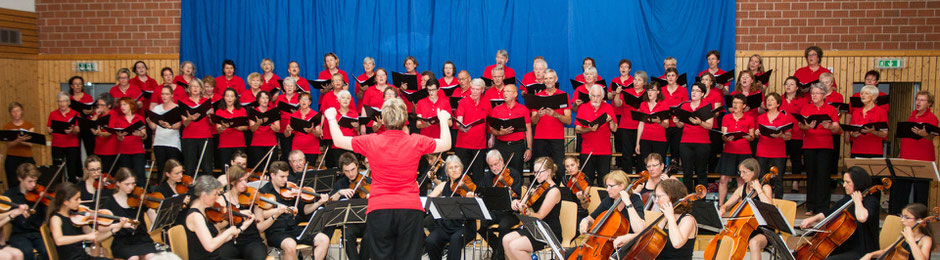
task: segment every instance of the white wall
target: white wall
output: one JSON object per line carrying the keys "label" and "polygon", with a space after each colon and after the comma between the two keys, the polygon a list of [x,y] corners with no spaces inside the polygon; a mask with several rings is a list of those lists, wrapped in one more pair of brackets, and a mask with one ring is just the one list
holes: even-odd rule
{"label": "white wall", "polygon": [[10,9],[31,12],[35,12],[35,0],[0,0],[0,8]]}

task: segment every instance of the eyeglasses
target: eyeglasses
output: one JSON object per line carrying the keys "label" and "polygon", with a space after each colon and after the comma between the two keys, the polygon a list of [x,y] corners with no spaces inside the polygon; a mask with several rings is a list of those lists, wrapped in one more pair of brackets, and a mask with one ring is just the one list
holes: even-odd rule
{"label": "eyeglasses", "polygon": [[898,216],[903,220],[912,220],[916,219],[916,217],[908,216],[906,216],[902,214]]}
{"label": "eyeglasses", "polygon": [[605,184],[605,185],[609,190],[609,188],[614,187],[620,184]]}
{"label": "eyeglasses", "polygon": [[85,170],[88,170],[86,171],[93,172],[99,172],[103,169],[101,168],[89,168]]}
{"label": "eyeglasses", "polygon": [[659,163],[655,163],[657,164],[647,164],[647,168],[652,168],[657,167],[663,164]]}

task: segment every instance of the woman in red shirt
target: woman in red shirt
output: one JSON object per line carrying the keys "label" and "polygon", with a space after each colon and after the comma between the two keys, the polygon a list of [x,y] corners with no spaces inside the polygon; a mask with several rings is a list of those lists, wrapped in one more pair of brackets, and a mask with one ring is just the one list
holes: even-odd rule
{"label": "woman in red shirt", "polygon": [[831,165],[833,156],[839,156],[833,152],[832,134],[840,131],[837,112],[834,107],[825,103],[826,86],[820,82],[811,86],[811,103],[803,106],[799,114],[805,117],[816,115],[825,115],[830,119],[820,122],[812,121],[807,124],[800,122],[799,126],[804,132],[803,149],[807,175],[807,216],[827,210],[830,203],[831,188],[830,186],[832,171],[835,167]]}
{"label": "woman in red shirt", "polygon": [[364,57],[362,65],[364,70],[363,74],[361,74],[356,78],[357,82],[357,86],[355,89],[356,99],[361,101],[364,97],[365,92],[370,85],[363,85],[358,82],[365,82],[370,78],[375,76],[375,60],[370,57]]}
{"label": "woman in red shirt", "polygon": [[[206,114],[183,112],[181,142],[186,174],[192,176],[197,170],[197,163],[204,174],[211,174],[214,164],[214,151],[212,143],[212,139],[211,124],[208,115],[213,113],[211,107]],[[188,92],[189,97],[177,101],[185,106],[194,107],[199,106],[210,100],[202,96],[204,84],[199,78],[194,78],[189,82]]]}
{"label": "woman in red shirt", "polygon": [[[620,124],[623,120],[623,109],[614,106],[614,113],[618,127],[617,131],[614,134],[614,140],[613,147],[615,152],[620,152],[622,156],[616,158],[615,165],[618,165],[622,169],[629,169],[626,171],[632,171],[632,161],[629,168],[624,167],[624,158],[633,158],[631,146],[624,146],[623,129]],[[630,74],[632,63],[629,59],[621,59],[618,64],[618,67],[620,75],[612,79],[606,95],[606,100],[613,100],[618,98],[614,96],[620,93],[615,93],[616,83],[625,87],[633,82],[633,78]],[[629,153],[631,154],[629,156],[623,155]],[[643,89],[641,87],[636,89]],[[623,88],[621,91],[625,91]]]}
{"label": "woman in red shirt", "polygon": [[[117,71],[115,78],[118,83],[110,89],[109,93],[116,101],[122,99],[120,98],[128,97],[135,101],[138,105],[138,107],[142,106],[141,97],[142,93],[140,89],[136,86],[130,84],[130,70],[126,68],[122,68]],[[115,107],[115,110],[119,111],[119,108]],[[116,103],[115,106],[119,106]]]}
{"label": "woman in red shirt", "polygon": [[[293,79],[295,83],[295,92],[311,92],[311,87],[309,82],[306,78],[299,76],[300,70],[299,63],[295,61],[291,61],[288,65],[288,71],[289,75],[287,78]],[[285,86],[287,84],[282,82]],[[279,94],[275,94],[276,97]]]}
{"label": "woman in red shirt", "polygon": [[719,157],[723,150],[723,143],[722,134],[720,133],[721,121],[725,113],[723,112],[725,104],[724,97],[728,92],[727,87],[720,84],[715,84],[715,76],[707,72],[701,76],[701,82],[705,85],[706,91],[702,99],[705,104],[711,104],[714,112],[712,127],[709,132],[710,150],[710,154],[708,155],[707,168],[708,172],[717,172],[717,168]]}
{"label": "woman in red shirt", "polygon": [[[666,136],[665,129],[668,125],[668,119],[663,119],[655,118],[646,122],[642,121],[638,123],[636,144],[634,151],[642,158],[646,158],[650,153],[664,154],[667,152],[668,146],[666,142]],[[651,81],[645,91],[647,93],[643,97],[639,112],[650,114],[662,111],[669,109],[665,102],[658,83]],[[646,169],[645,165],[639,164],[638,172]]]}
{"label": "woman in red shirt", "polygon": [[[254,165],[261,161],[266,153],[272,148],[277,146],[277,139],[275,133],[280,132],[280,121],[273,119],[269,123],[268,119],[259,120],[256,116],[255,118],[249,118],[249,127],[252,133],[251,141],[248,150],[248,165]],[[257,108],[248,108],[254,110],[260,114],[276,108],[272,106],[271,98],[271,94],[265,91],[261,91],[256,94],[255,98],[258,103]],[[276,147],[271,157],[276,159],[278,152]]]}
{"label": "woman in red shirt", "polygon": [[[117,138],[109,132],[102,128],[94,128],[89,130],[95,137],[94,154],[98,156],[101,160],[102,165],[106,165],[103,167],[110,167],[115,160],[118,153],[118,146],[119,146]],[[111,118],[116,118],[121,116],[119,112],[112,109],[113,104],[115,103],[112,97],[106,93],[101,93],[95,103],[95,110],[89,119],[94,120],[104,120],[108,123],[110,123]],[[111,169],[103,169],[103,171],[108,171]],[[102,119],[102,117],[107,117],[107,119]]]}
{"label": "woman in red shirt", "polygon": [[[94,111],[94,106],[95,102],[94,98],[83,90],[84,84],[84,79],[80,76],[73,76],[68,80],[70,88],[69,93],[71,100],[70,102],[77,102],[92,106],[88,109],[76,110],[79,114],[80,117],[85,118],[89,117]],[[86,155],[92,155],[94,151],[95,136],[91,132],[86,130],[79,133],[79,137],[81,141],[81,145],[85,146]],[[70,106],[71,109],[74,106]],[[74,110],[78,108],[73,108]]]}
{"label": "woman in red shirt", "polygon": [[[427,81],[425,87],[428,91],[429,95],[428,97],[419,101],[416,106],[416,114],[419,119],[429,119],[436,115],[438,110],[443,110],[449,113],[451,112],[449,100],[440,90],[438,81]],[[418,129],[420,129],[420,134],[433,138],[439,138],[440,134],[439,127],[435,124],[430,124],[425,120],[417,120],[416,123]],[[450,122],[439,122],[438,124],[443,123],[447,124],[449,128],[451,124]]]}
{"label": "woman in red shirt", "polygon": [[740,132],[744,136],[736,137],[729,135],[724,135],[723,140],[725,141],[724,148],[719,164],[718,169],[721,176],[719,182],[719,205],[723,205],[727,194],[728,184],[732,178],[737,178],[737,185],[743,183],[737,171],[737,166],[744,160],[752,157],[752,151],[749,142],[754,140],[755,119],[748,116],[744,113],[745,103],[745,96],[742,94],[737,94],[732,97],[732,102],[731,113],[724,116],[721,129],[722,133],[729,133]]}
{"label": "woman in red shirt", "polygon": [[224,60],[222,66],[222,75],[215,78],[216,85],[215,89],[214,94],[221,95],[225,89],[232,88],[236,90],[236,93],[240,92],[246,89],[245,82],[241,77],[235,75],[236,67],[234,61],[230,60]]}
{"label": "woman in red shirt", "polygon": [[[666,70],[665,77],[668,84],[661,89],[664,98],[663,102],[667,108],[677,107],[689,100],[687,88],[677,83],[678,75],[678,71],[674,68],[670,68]],[[668,126],[665,130],[666,140],[670,158],[668,161],[674,162],[680,158],[680,153],[679,145],[682,138],[682,129],[678,128],[672,120],[667,120]],[[664,152],[662,155],[666,155]]]}
{"label": "woman in red shirt", "polygon": [[[280,131],[276,131],[276,135],[279,143],[279,148],[282,152],[280,158],[283,161],[288,161],[289,153],[292,149],[293,137],[284,133],[284,131],[289,123],[289,119],[291,114],[296,111],[299,106],[299,96],[296,92],[298,86],[297,83],[293,77],[287,77],[282,81],[284,93],[280,95],[275,94],[276,97],[275,108],[280,110]],[[289,108],[286,110],[282,109],[282,107]]]}
{"label": "woman in red shirt", "polygon": [[189,84],[193,79],[197,79],[195,75],[196,70],[196,66],[190,61],[184,61],[180,63],[179,71],[181,74],[174,77],[172,83],[181,85],[185,86]]}
{"label": "woman in red shirt", "polygon": [[[716,50],[710,50],[706,55],[706,60],[708,67],[707,69],[699,73],[697,77],[703,77],[706,73],[714,76],[718,76],[722,75],[727,72],[718,67],[720,60],[720,52]],[[730,82],[726,82],[723,86],[730,86]]]}
{"label": "woman in red shirt", "polygon": [[[320,154],[319,145],[319,139],[321,136],[321,127],[318,123],[311,127],[303,129],[293,129],[288,123],[285,127],[284,136],[293,136],[292,149],[302,151],[305,157],[308,162],[317,162],[316,158]],[[290,115],[289,121],[298,120],[311,120],[318,113],[310,108],[312,99],[309,93],[299,93],[299,109]]]}
{"label": "woman in red shirt", "polygon": [[[617,134],[621,140],[620,152],[622,152],[622,161],[621,168],[628,173],[633,173],[633,166],[638,165],[637,154],[633,151],[636,146],[638,121],[634,120],[631,115],[631,111],[635,111],[639,108],[624,104],[624,95],[630,95],[641,98],[645,95],[644,91],[648,80],[648,74],[643,71],[638,71],[633,77],[629,77],[629,60],[624,60],[628,63],[621,63],[621,77],[613,79],[612,84],[619,80],[621,85],[626,85],[633,84],[633,88],[623,89],[617,89],[612,86],[611,99],[616,110],[621,110],[621,114],[618,121],[618,127]],[[625,76],[628,76],[627,81],[623,81]]]}
{"label": "woman in red shirt", "polygon": [[[730,95],[741,94],[747,97],[753,95],[762,95],[758,82],[756,82],[753,74],[749,71],[741,71],[739,75],[735,89]],[[744,113],[750,117],[754,118],[758,115],[760,110],[764,106],[761,103],[761,107],[750,107],[745,103],[744,109]]]}
{"label": "woman in red shirt", "polygon": [[570,102],[575,106],[572,109],[578,110],[581,105],[585,103],[584,101],[578,98],[581,95],[578,93],[584,93],[585,95],[589,95],[588,85],[589,87],[597,83],[597,81],[600,81],[596,68],[592,67],[587,67],[584,71],[580,76],[583,76],[582,81],[583,84],[577,88],[571,98],[574,101]]}
{"label": "woman in red shirt", "polygon": [[[319,106],[320,110],[326,109],[331,107],[338,108],[340,104],[337,97],[339,93],[344,92],[349,92],[349,85],[344,82],[341,74],[334,74],[329,78],[331,82],[330,81],[331,90],[320,95],[319,101]],[[353,103],[351,107],[355,107],[355,103]]]}
{"label": "woman in red shirt", "polygon": [[150,97],[141,97],[142,104],[143,106],[139,108],[143,111],[148,110],[151,106],[151,100],[153,100],[153,95],[159,95],[160,87],[157,83],[156,80],[148,75],[148,67],[144,61],[138,61],[134,63],[133,69],[136,76],[130,79],[130,84],[136,86],[144,93]]}
{"label": "woman in red shirt", "polygon": [[[187,97],[186,88],[177,84],[173,79],[174,78],[174,74],[172,69],[168,67],[164,67],[161,71],[161,76],[163,81],[162,86],[170,86],[173,94],[172,102],[176,102],[179,100]],[[149,109],[162,104],[162,97],[159,95],[152,95],[150,102],[151,106]]]}
{"label": "woman in red shirt", "polygon": [[[683,181],[689,190],[693,190],[695,184],[708,186],[707,173],[707,167],[708,155],[711,150],[709,137],[709,133],[714,121],[712,117],[704,120],[698,117],[689,117],[689,124],[684,123],[677,117],[673,117],[673,122],[683,131],[680,144],[680,151],[684,175]],[[711,105],[703,100],[704,94],[707,89],[704,83],[696,82],[690,88],[690,101],[681,105],[680,109],[690,112],[693,112],[704,107],[711,109]],[[693,183],[693,172],[697,179],[697,183]]]}
{"label": "woman in red shirt", "polygon": [[[762,58],[759,54],[754,54],[749,57],[747,68],[748,72],[749,71],[756,77],[761,75],[767,72],[764,70]],[[761,92],[765,92],[766,88],[769,84],[769,82],[761,82],[764,84],[761,88]]]}
{"label": "woman in red shirt", "polygon": [[273,60],[267,58],[263,58],[261,62],[260,67],[262,71],[262,80],[263,82],[261,88],[262,90],[270,92],[275,89],[281,89],[281,85],[277,82],[282,79],[273,72],[275,68]]}
{"label": "woman in red shirt", "polygon": [[[851,157],[856,158],[875,158],[884,157],[883,141],[887,138],[888,132],[888,128],[879,129],[864,127],[859,132],[849,132],[845,137],[845,142],[851,144]],[[869,86],[862,87],[860,97],[863,104],[863,108],[855,110],[851,118],[850,124],[855,125],[862,125],[879,122],[888,123],[888,113],[878,106],[874,102],[879,92],[876,86]]]}
{"label": "woman in red shirt", "polygon": [[[586,77],[585,78],[584,72],[586,72],[588,68],[595,68],[595,72],[596,70],[595,61],[593,58],[589,57],[585,57],[582,61],[582,69],[583,73],[575,77],[575,80],[580,82],[585,83]],[[603,80],[603,79],[600,75],[596,75],[595,80],[598,81]]]}
{"label": "woman in red shirt", "polygon": [[[417,59],[412,56],[407,56],[403,64],[406,70],[403,74],[408,75],[415,75],[418,80],[418,86],[409,86],[404,83],[400,85],[402,90],[420,90],[422,87],[424,82],[421,81],[421,76],[416,70],[418,64]],[[408,103],[406,100],[406,104]]]}
{"label": "woman in red shirt", "polygon": [[[352,95],[347,91],[342,91],[337,96],[339,104],[336,108],[338,112],[336,116],[338,121],[345,116],[348,119],[358,119],[359,115],[355,110],[355,106],[352,102]],[[333,140],[328,127],[322,127],[323,135],[323,140],[331,145],[330,149],[326,154],[326,160],[325,164],[327,168],[339,167],[338,161],[341,155],[345,153],[351,153],[351,151],[342,149],[332,144]],[[348,136],[352,137],[357,135],[358,131],[357,131],[359,124],[357,121],[351,123],[352,128],[348,128],[344,126],[340,126],[344,136]],[[321,118],[321,126],[327,122],[326,118]]]}
{"label": "woman in red shirt", "polygon": [[442,77],[438,81],[440,88],[445,88],[457,86],[459,83],[456,77],[457,71],[454,63],[450,61],[446,61],[442,67]]}
{"label": "woman in red shirt", "polygon": [[[124,132],[117,132],[115,135],[118,142],[118,153],[121,155],[117,166],[132,169],[135,174],[139,186],[145,186],[146,177],[144,169],[146,162],[145,152],[143,144],[143,139],[147,136],[143,117],[137,113],[138,108],[136,102],[130,98],[126,97],[120,99],[118,102],[121,115],[113,118],[109,122],[109,128],[119,128],[131,131],[131,135]],[[127,129],[137,123],[140,123],[139,128],[135,129]]]}
{"label": "woman in red shirt", "polygon": [[[918,139],[906,138],[900,138],[900,151],[899,158],[905,159],[927,161],[935,161],[936,156],[935,154],[936,148],[933,143],[937,136],[927,132],[925,129],[916,127],[911,130],[916,134],[922,137]],[[927,196],[929,188],[929,181],[913,181],[900,178],[895,180],[895,186],[904,188],[893,188],[891,194],[892,198],[889,203],[889,212],[900,212],[903,207],[908,204],[908,198],[911,192],[914,194],[914,202],[927,202]],[[915,111],[913,111],[907,121],[929,124],[934,126],[938,126],[938,118],[931,112],[931,108],[934,102],[934,96],[930,91],[922,90],[915,95]],[[907,190],[906,187],[912,187]]]}
{"label": "woman in red shirt", "polygon": [[[80,130],[77,124],[77,117],[79,113],[69,108],[71,100],[68,94],[61,92],[57,96],[57,109],[51,112],[48,118],[47,125],[47,133],[51,133],[52,137],[51,144],[51,152],[53,161],[58,163],[65,162],[69,174],[68,179],[75,180],[81,176],[81,162],[80,145],[78,135]],[[60,132],[54,132],[52,126],[52,121],[64,122],[68,122],[69,127]]]}
{"label": "woman in red shirt", "polygon": [[[387,72],[384,68],[379,68],[375,70],[376,86],[366,89],[364,92],[363,97],[357,108],[360,112],[361,115],[365,115],[365,111],[364,106],[368,106],[379,109],[384,101],[384,91],[391,86],[387,82],[388,77]],[[360,125],[359,133],[362,134],[370,133],[374,132],[372,127],[375,123],[371,121],[364,125]]]}
{"label": "woman in red shirt", "polygon": [[[767,109],[766,113],[759,115],[757,119],[758,129],[755,134],[758,138],[758,142],[755,153],[761,169],[769,171],[770,167],[775,167],[779,170],[772,184],[774,197],[779,198],[783,197],[782,175],[786,172],[787,166],[786,141],[790,140],[792,136],[792,128],[796,123],[792,116],[780,110],[780,104],[782,99],[779,94],[772,92],[766,96],[765,105]],[[781,127],[788,124],[792,125],[790,129],[777,133],[761,133],[761,128],[772,127]]]}
{"label": "woman in red shirt", "polygon": [[[809,103],[807,99],[800,95],[799,88],[797,84],[799,80],[796,77],[788,76],[784,83],[785,92],[781,99],[781,104],[779,109],[789,115],[799,114],[803,106]],[[794,126],[790,132],[792,137],[785,142],[786,148],[786,152],[790,161],[790,170],[791,174],[802,174],[804,169],[803,165],[803,130],[799,128],[796,121]],[[798,192],[799,181],[793,181],[791,191],[794,193]]]}
{"label": "woman in red shirt", "polygon": [[[341,74],[343,82],[347,85],[349,84],[349,79],[347,74],[345,71],[338,69],[338,66],[340,61],[337,55],[331,52],[325,54],[323,60],[323,64],[324,70],[318,73],[318,79],[325,80],[331,79],[333,75],[337,74]],[[320,93],[325,93],[332,89],[323,88],[325,89],[320,90]]]}
{"label": "woman in red shirt", "polygon": [[[797,69],[794,73],[793,76],[797,78],[801,84],[807,84],[818,79],[822,73],[831,73],[831,71],[825,67],[821,66],[821,61],[823,57],[823,50],[817,46],[810,46],[804,50],[804,57],[808,66]],[[809,95],[808,89],[806,89],[803,95],[805,96]]]}
{"label": "woman in red shirt", "polygon": [[[565,155],[564,144],[565,125],[571,124],[572,120],[571,114],[570,101],[567,107],[559,109],[551,109],[547,108],[537,109],[531,109],[531,122],[535,125],[533,128],[533,158],[549,157],[556,161],[563,161]],[[542,82],[546,85],[546,89],[534,95],[540,96],[568,95],[556,87],[557,77],[557,73],[553,70],[547,69],[541,73],[542,77]],[[563,174],[559,174],[556,178],[556,181],[561,182]]]}
{"label": "woman in red shirt", "polygon": [[[236,126],[223,122],[214,122],[214,126],[219,133],[218,153],[219,153],[218,159],[222,162],[229,162],[233,153],[240,151],[244,152],[246,145],[244,133],[249,127],[248,125]],[[230,119],[242,117],[247,117],[247,112],[240,104],[238,95],[235,89],[227,88],[222,92],[223,98],[219,105],[216,107],[215,114],[220,117]]]}

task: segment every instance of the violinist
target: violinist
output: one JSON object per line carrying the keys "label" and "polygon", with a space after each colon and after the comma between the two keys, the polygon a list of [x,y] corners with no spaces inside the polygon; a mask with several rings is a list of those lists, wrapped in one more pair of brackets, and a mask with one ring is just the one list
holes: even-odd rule
{"label": "violinist", "polygon": [[[229,168],[225,175],[227,182],[232,185],[224,195],[224,199],[220,202],[227,202],[221,205],[230,204],[235,205],[241,214],[248,215],[254,219],[242,219],[243,222],[252,222],[234,240],[235,249],[237,250],[235,257],[248,260],[263,260],[267,255],[267,248],[260,234],[260,230],[266,229],[273,224],[275,218],[261,218],[262,210],[260,207],[254,207],[250,211],[251,205],[238,205],[238,194],[246,192],[248,186],[247,184],[248,174],[244,168],[236,165]],[[236,223],[232,223],[233,227],[239,224],[236,219]],[[232,207],[226,207],[227,210]],[[227,218],[223,219],[227,222]]]}
{"label": "violinist", "polygon": [[[232,166],[237,166],[243,169],[247,169],[247,165],[248,155],[244,152],[240,150],[234,150],[231,155],[227,166],[231,167]],[[217,178],[224,186],[229,184],[229,179],[227,175],[223,174],[217,177]]]}
{"label": "violinist", "polygon": [[[113,183],[113,179],[109,178],[101,178],[103,175],[103,166],[99,157],[95,155],[91,155],[85,159],[83,171],[84,171],[83,180],[79,185],[81,185],[80,191],[82,204],[89,207],[94,206],[94,202],[98,189],[98,180],[102,179],[106,182],[101,184],[101,189],[104,190],[108,183]],[[111,192],[103,192],[100,196],[104,198],[111,196]]]}
{"label": "violinist", "polygon": [[630,226],[630,230],[642,230],[645,226],[643,204],[640,196],[632,191],[627,190],[631,182],[626,174],[622,171],[615,171],[605,176],[605,184],[607,188],[608,197],[601,200],[600,205],[588,216],[582,219],[579,223],[579,232],[583,234],[588,232],[595,219],[607,210],[611,208],[616,199],[627,198],[629,199],[623,199],[616,209],[629,220]]}
{"label": "violinist", "polygon": [[[123,228],[113,233],[114,239],[111,246],[111,251],[114,257],[131,260],[136,259],[150,259],[156,251],[156,245],[150,236],[145,225],[137,225],[127,228]],[[112,211],[114,216],[132,219],[137,219],[139,223],[143,223],[143,215],[138,214],[138,209],[130,206],[128,200],[140,195],[132,194],[136,187],[136,178],[129,168],[121,167],[117,171],[114,177],[117,187],[110,198],[102,199],[101,204],[101,208],[107,209]]]}
{"label": "violinist", "polygon": [[[164,198],[170,198],[181,195],[185,196],[189,196],[189,188],[187,184],[183,182],[184,174],[184,169],[181,163],[174,159],[168,159],[164,166],[163,177],[160,184],[151,187],[151,191],[161,193]],[[185,197],[183,203],[184,201],[183,211],[178,215],[176,223],[181,224],[185,222],[185,211],[188,207],[190,201],[190,197]],[[148,209],[147,215],[151,220],[155,220],[156,214],[155,209]]]}
{"label": "violinist", "polygon": [[[549,157],[542,157],[535,160],[534,164],[535,172],[535,181],[541,184],[530,189],[537,191],[528,193],[523,199],[533,198],[537,192],[542,190],[541,195],[535,202],[530,204],[526,201],[518,200],[513,200],[512,205],[513,210],[519,211],[526,215],[540,219],[546,222],[553,232],[556,237],[561,237],[561,225],[559,217],[560,211],[561,193],[559,187],[553,180],[557,167]],[[528,229],[523,229],[510,232],[502,240],[502,244],[506,251],[506,259],[516,260],[529,259],[535,250],[540,250],[546,246],[543,242],[536,241]],[[529,207],[532,210],[526,211]]]}
{"label": "violinist", "polygon": [[[218,201],[222,186],[214,177],[207,175],[202,175],[195,180],[192,193],[194,197],[190,206],[186,213],[185,228],[187,240],[189,259],[224,259],[219,252],[231,252],[232,248],[222,248],[228,246],[227,242],[233,239],[240,233],[247,229],[249,225],[253,223],[251,218],[245,221],[239,226],[231,226],[220,233],[216,227],[206,216],[206,210]],[[175,252],[179,254],[183,252]]]}
{"label": "violinist", "polygon": [[[902,210],[901,221],[903,228],[901,232],[901,247],[907,251],[910,258],[916,260],[925,260],[930,258],[932,247],[932,239],[930,231],[926,225],[920,225],[930,213],[925,205],[918,203],[914,203],[907,206]],[[865,255],[860,260],[865,260],[876,259],[888,252],[892,248],[888,247]],[[914,247],[911,246],[913,243]]]}
{"label": "violinist", "polygon": [[[295,183],[301,179],[304,172],[307,171],[311,167],[308,163],[307,157],[305,155],[301,150],[294,150],[289,152],[289,169],[288,182],[295,182]],[[307,165],[307,169],[303,168]]]}
{"label": "violinist", "polygon": [[663,161],[663,157],[657,153],[653,153],[646,157],[644,161],[646,169],[650,175],[648,181],[642,186],[633,191],[634,194],[639,194],[642,199],[644,207],[642,208],[645,210],[654,210],[653,204],[658,200],[654,199],[656,195],[655,191],[655,187],[662,181],[670,178],[675,179],[664,172],[665,168],[665,165]]}
{"label": "violinist", "polygon": [[[12,208],[8,211],[0,214],[0,226],[4,226],[11,222],[15,217],[22,216],[28,213],[28,206],[25,204],[19,204],[19,206]],[[18,248],[11,246],[9,244],[0,246],[0,259],[7,259],[20,260],[24,259],[24,254]]]}
{"label": "violinist", "polygon": [[[522,177],[518,170],[511,167],[505,167],[507,166],[501,154],[498,150],[494,149],[486,152],[486,162],[488,166],[488,171],[484,177],[483,184],[480,185],[491,186],[491,185],[496,186],[502,185],[502,187],[507,187],[503,183],[506,178],[502,173],[508,170],[509,174],[508,176],[512,178],[512,184],[510,187],[511,193],[517,196],[521,195]],[[500,184],[495,183],[500,177],[504,178],[499,180]]]}
{"label": "violinist", "polygon": [[[761,184],[761,168],[759,163],[756,159],[748,158],[741,162],[738,167],[738,170],[744,185],[738,185],[738,187],[719,209],[719,216],[730,218],[734,218],[738,216],[726,215],[726,213],[733,214],[736,204],[743,201],[748,194],[752,194],[761,202],[769,204],[773,204],[773,191],[770,184]],[[768,242],[767,238],[760,232],[753,232],[747,243],[750,250],[750,256],[752,260],[759,260],[761,257],[761,251],[767,246]]]}
{"label": "violinist", "polygon": [[[831,252],[827,259],[858,259],[867,253],[878,250],[880,233],[878,217],[880,206],[879,200],[874,196],[866,196],[861,193],[872,186],[872,178],[862,167],[854,166],[847,169],[843,175],[843,185],[846,195],[832,205],[844,205],[851,199],[854,203],[844,210],[854,217],[857,222],[856,229],[849,238]],[[803,220],[800,227],[805,230],[830,215],[838,212],[839,208],[835,207],[825,210]]]}
{"label": "violinist", "polygon": [[[334,183],[331,195],[331,201],[336,201],[342,199],[353,199],[351,198],[364,199],[368,197],[360,197],[361,193],[356,190],[362,190],[364,185],[371,182],[370,178],[363,175],[360,179],[359,167],[359,163],[354,154],[349,151],[339,156],[339,164],[343,173]],[[344,247],[347,257],[352,260],[361,259],[369,259],[367,240],[365,237],[366,233],[366,224],[362,223],[358,224],[345,224],[343,228]],[[356,242],[358,238],[362,238],[362,245]],[[331,235],[332,232],[325,232]]]}
{"label": "violinist", "polygon": [[[474,223],[472,220],[468,221],[452,220],[435,220],[435,224],[424,241],[429,260],[438,260],[442,259],[442,254],[445,248],[449,244],[447,251],[448,260],[460,260],[464,249],[465,245],[474,239]],[[464,171],[464,167],[460,159],[454,155],[450,155],[445,162],[445,171],[448,181],[437,185],[428,195],[428,197],[449,197],[452,193],[449,189],[453,183],[458,181]],[[466,197],[471,197],[475,196],[472,192],[468,192]]]}
{"label": "violinist", "polygon": [[82,246],[82,242],[87,241],[91,241],[100,242],[110,237],[123,228],[132,228],[132,225],[127,218],[122,218],[109,226],[99,225],[99,230],[93,232],[92,227],[93,223],[79,226],[72,222],[69,216],[74,211],[78,211],[81,205],[80,200],[79,187],[69,182],[59,184],[55,189],[57,197],[53,198],[47,215],[50,232],[60,259],[109,259],[102,257],[95,257],[88,255]]}
{"label": "violinist", "polygon": [[[43,222],[46,209],[46,206],[39,202],[35,208],[35,214],[31,214],[27,213],[18,215],[9,215],[5,219],[13,218],[10,222],[12,227],[12,232],[8,242],[9,245],[23,252],[30,252],[24,255],[24,259],[31,260],[35,258],[33,252],[35,249],[41,259],[47,259],[47,253],[39,230]],[[23,163],[16,169],[16,175],[19,182],[18,187],[13,187],[5,191],[3,195],[9,197],[12,203],[31,205],[37,204],[27,201],[26,194],[37,189],[37,181],[41,174],[32,163]]]}
{"label": "violinist", "polygon": [[[573,178],[580,171],[579,166],[580,168],[580,159],[576,156],[565,156],[563,163],[565,170],[566,178],[562,180],[566,183],[568,178]],[[575,195],[579,200],[583,201],[590,197],[586,190],[581,190],[583,191],[578,191]]]}
{"label": "violinist", "polygon": [[446,168],[444,167],[446,163],[443,159],[443,155],[439,154],[428,154],[421,157],[423,161],[419,164],[417,180],[418,182],[421,196],[427,196],[427,193],[431,191],[438,184],[442,182],[442,180],[446,180]]}
{"label": "violinist", "polygon": [[[299,227],[296,219],[290,214],[283,214],[288,212],[289,208],[283,205],[295,205],[294,199],[286,199],[279,195],[276,195],[276,202],[283,204],[269,210],[265,210],[262,215],[263,218],[275,218],[274,223],[268,228],[264,232],[267,242],[269,246],[281,248],[283,251],[282,259],[297,259],[296,250],[297,243],[294,239],[302,232],[303,228]],[[289,172],[290,168],[286,162],[280,161],[276,161],[271,163],[269,170],[270,181],[260,188],[259,192],[263,194],[279,194],[280,189],[287,186]],[[315,259],[324,259],[329,246],[329,238],[325,235],[318,234],[312,243]],[[306,215],[311,213],[330,198],[322,196],[317,202],[305,205],[301,204],[304,212],[298,212]],[[290,206],[291,211],[297,212],[296,208]],[[307,241],[298,241],[302,243],[310,243]]]}
{"label": "violinist", "polygon": [[[698,228],[696,219],[690,213],[691,209],[687,204],[674,209],[673,204],[685,197],[688,193],[687,189],[681,181],[674,179],[667,179],[657,183],[655,187],[656,202],[666,221],[658,223],[659,227],[665,232],[668,238],[665,242],[664,247],[656,259],[692,259],[693,251]],[[614,246],[619,248],[634,238],[637,234],[632,233],[618,237],[614,241]],[[650,181],[655,179],[651,174]]]}

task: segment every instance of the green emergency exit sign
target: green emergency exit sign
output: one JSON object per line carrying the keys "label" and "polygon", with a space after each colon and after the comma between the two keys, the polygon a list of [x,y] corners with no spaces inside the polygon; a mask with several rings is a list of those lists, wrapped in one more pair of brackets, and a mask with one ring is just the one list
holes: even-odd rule
{"label": "green emergency exit sign", "polygon": [[905,67],[905,63],[903,58],[877,58],[875,64],[875,68],[880,69],[901,69]]}
{"label": "green emergency exit sign", "polygon": [[98,71],[98,66],[97,62],[76,62],[75,65],[75,71],[82,72],[93,72]]}

